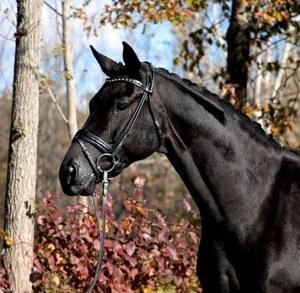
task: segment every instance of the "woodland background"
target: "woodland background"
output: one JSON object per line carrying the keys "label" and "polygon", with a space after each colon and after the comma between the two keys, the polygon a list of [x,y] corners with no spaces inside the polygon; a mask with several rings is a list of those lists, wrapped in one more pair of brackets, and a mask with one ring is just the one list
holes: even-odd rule
{"label": "woodland background", "polygon": [[[101,52],[116,60],[121,60],[122,40],[129,42],[137,52],[140,59],[150,61],[155,67],[163,67],[208,88],[261,124],[267,133],[274,136],[281,144],[296,149],[300,143],[299,97],[300,91],[300,2],[292,0],[196,0],[142,1],[138,0],[106,1],[98,0],[72,1],[49,0],[45,1],[33,0],[42,6],[41,27],[41,63],[39,69],[39,111],[37,163],[35,212],[34,271],[29,267],[22,273],[31,277],[30,286],[37,292],[82,292],[87,289],[94,267],[98,245],[95,218],[79,204],[86,204],[85,199],[68,198],[62,193],[58,179],[58,168],[76,129],[82,125],[88,113],[88,102],[103,82],[104,78],[88,47],[91,43]],[[195,276],[195,258],[200,236],[200,221],[197,209],[181,181],[165,158],[156,154],[146,160],[134,164],[112,181],[111,202],[107,212],[109,216],[106,248],[107,260],[98,288],[100,292],[201,292]],[[13,1],[5,0],[0,3],[0,219],[1,256],[18,243],[3,223],[9,209],[5,208],[9,185],[7,181],[12,103],[15,91],[13,87],[16,40],[22,37],[17,29],[17,5],[26,7],[28,1]],[[25,292],[21,287],[15,288],[1,260],[0,265],[0,289],[8,289],[10,283],[15,292]],[[23,195],[14,192],[17,199]],[[20,233],[26,233],[27,226],[23,229]]]}

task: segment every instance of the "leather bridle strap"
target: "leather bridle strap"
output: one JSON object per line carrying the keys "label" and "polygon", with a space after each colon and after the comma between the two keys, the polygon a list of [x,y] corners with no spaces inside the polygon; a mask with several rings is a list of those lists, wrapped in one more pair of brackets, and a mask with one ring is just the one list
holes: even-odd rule
{"label": "leather bridle strap", "polygon": [[106,152],[110,153],[112,149],[112,145],[108,143],[107,143],[96,135],[89,131],[85,129],[80,129],[77,133],[73,139],[73,141],[77,141],[79,139],[83,140],[94,146],[95,148],[101,152]]}
{"label": "leather bridle strap", "polygon": [[101,179],[99,175],[100,175],[99,171],[89,152],[85,145],[84,144],[80,139],[77,139],[77,141],[79,144],[81,148],[83,153],[90,165],[96,178],[95,179],[96,182],[100,182]]}
{"label": "leather bridle strap", "polygon": [[126,140],[135,124],[144,104],[147,98],[148,104],[149,112],[154,124],[157,135],[158,140],[158,144],[157,151],[161,144],[161,129],[158,121],[155,117],[151,105],[151,99],[150,97],[153,91],[154,77],[154,71],[150,63],[149,66],[151,72],[151,76],[147,77],[147,81],[145,86],[141,81],[125,77],[115,78],[108,78],[105,83],[111,83],[124,82],[132,84],[142,89],[143,90],[143,94],[138,103],[135,109],[127,123],[116,140],[113,144],[107,143],[105,140],[89,131],[84,128],[78,131],[73,140],[75,142],[79,142],[80,146],[93,170],[97,180],[99,176],[97,169],[97,164],[91,162],[90,158],[91,158],[86,149],[83,145],[84,145],[83,141],[87,142],[95,147],[100,152],[109,154],[116,160],[114,161],[119,161],[118,154],[120,148]]}
{"label": "leather bridle strap", "polygon": [[[137,82],[137,80],[133,82],[132,78],[127,80],[128,81],[123,81],[131,83],[143,89],[144,91],[142,96],[139,102],[131,116],[127,124],[114,144],[112,148],[111,153],[113,156],[117,156],[118,151],[125,141],[129,135],[132,129],[135,124],[147,97],[149,97],[152,93],[152,89],[153,81],[149,80],[146,87],[143,87],[142,83],[141,82],[139,86]],[[107,80],[107,82],[120,82],[118,81],[120,80],[117,79],[113,80]]]}

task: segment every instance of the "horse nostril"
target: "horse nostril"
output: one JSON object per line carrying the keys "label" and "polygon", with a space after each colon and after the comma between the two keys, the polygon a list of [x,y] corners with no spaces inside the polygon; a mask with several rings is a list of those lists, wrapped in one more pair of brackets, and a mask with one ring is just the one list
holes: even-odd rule
{"label": "horse nostril", "polygon": [[76,183],[77,179],[77,169],[75,164],[68,166],[67,172],[68,170],[67,184],[70,185],[74,185]]}

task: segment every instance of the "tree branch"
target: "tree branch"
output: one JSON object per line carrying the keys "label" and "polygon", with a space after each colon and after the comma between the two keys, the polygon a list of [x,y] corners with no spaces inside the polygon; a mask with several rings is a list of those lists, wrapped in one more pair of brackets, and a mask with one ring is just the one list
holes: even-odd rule
{"label": "tree branch", "polygon": [[45,0],[44,0],[44,4],[49,8],[51,9],[49,10],[51,10],[61,17],[63,16],[62,13],[61,13],[55,8]]}
{"label": "tree branch", "polygon": [[49,95],[54,103],[60,115],[66,124],[68,125],[69,123],[68,119],[67,119],[62,110],[60,106],[57,101],[57,100],[52,91],[49,85],[50,84],[46,84],[47,92],[48,90]]}

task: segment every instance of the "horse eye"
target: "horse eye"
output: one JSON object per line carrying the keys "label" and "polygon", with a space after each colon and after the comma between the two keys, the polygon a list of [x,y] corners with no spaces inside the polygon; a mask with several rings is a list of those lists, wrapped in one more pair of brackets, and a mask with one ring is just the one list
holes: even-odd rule
{"label": "horse eye", "polygon": [[118,103],[116,106],[117,110],[119,111],[123,111],[124,110],[129,106],[128,103]]}

